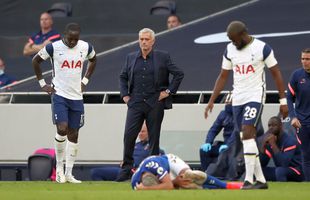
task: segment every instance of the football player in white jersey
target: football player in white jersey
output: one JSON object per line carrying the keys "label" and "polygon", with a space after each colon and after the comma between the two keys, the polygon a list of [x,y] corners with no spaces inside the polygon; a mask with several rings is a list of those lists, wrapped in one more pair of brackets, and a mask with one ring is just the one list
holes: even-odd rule
{"label": "football player in white jersey", "polygon": [[[264,67],[267,66],[270,71],[278,89],[280,98],[280,111],[284,119],[288,114],[288,109],[285,94],[285,88],[280,70],[272,50],[269,45],[259,40],[254,38],[248,34],[247,29],[244,23],[239,21],[232,21],[227,28],[227,34],[232,43],[228,44],[223,56],[222,69],[215,83],[214,89],[207,106],[205,110],[205,118],[208,117],[209,112],[212,112],[215,100],[223,89],[228,78],[230,71],[233,70],[233,113],[236,133],[239,133],[243,144],[243,148],[246,170],[246,174],[244,184],[242,189],[267,189],[268,187],[262,171],[258,155],[259,154],[255,139],[257,123],[261,116],[263,105],[265,101],[265,90],[266,92]],[[256,183],[254,183],[254,175],[256,179]]]}
{"label": "football player in white jersey", "polygon": [[[74,22],[66,25],[63,39],[47,45],[36,54],[33,59],[32,62],[36,76],[43,91],[44,91],[51,95],[53,120],[54,124],[56,125],[57,131],[55,138],[56,161],[56,181],[60,183],[70,182],[71,183],[81,183],[81,181],[74,178],[72,174],[72,169],[77,155],[78,147],[78,136],[79,130],[84,124],[84,112],[83,97],[82,93],[90,78],[94,71],[96,64],[96,54],[92,46],[86,42],[79,40],[80,34],[80,26]],[[46,83],[42,75],[40,63],[49,58],[53,66],[53,77],[51,85]],[[85,76],[81,80],[84,60],[89,60]],[[64,174],[64,166],[63,161],[65,157],[66,161],[66,169]]]}

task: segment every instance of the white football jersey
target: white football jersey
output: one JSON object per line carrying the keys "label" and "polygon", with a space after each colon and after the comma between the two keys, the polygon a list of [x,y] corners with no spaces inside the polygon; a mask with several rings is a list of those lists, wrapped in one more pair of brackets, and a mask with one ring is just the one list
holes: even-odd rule
{"label": "white football jersey", "polygon": [[277,64],[277,60],[275,59],[273,51],[270,46],[263,42],[257,39],[253,39],[251,43],[250,43],[242,49],[238,50],[234,44],[230,43],[228,44],[223,56],[222,68],[226,70],[233,70],[233,95],[232,104],[237,106],[245,104],[249,102],[254,102],[265,103],[265,93],[266,89],[265,76],[265,70],[264,72],[265,64],[269,69]]}
{"label": "white football jersey", "polygon": [[83,66],[84,61],[92,58],[95,56],[95,52],[92,46],[85,41],[79,40],[76,46],[72,48],[70,48],[64,44],[62,40],[60,40],[47,45],[38,52],[38,54],[41,58],[45,60],[50,58],[53,68],[53,76],[52,83],[56,91],[56,94],[71,100],[79,100],[83,99],[81,88],[81,81]]}

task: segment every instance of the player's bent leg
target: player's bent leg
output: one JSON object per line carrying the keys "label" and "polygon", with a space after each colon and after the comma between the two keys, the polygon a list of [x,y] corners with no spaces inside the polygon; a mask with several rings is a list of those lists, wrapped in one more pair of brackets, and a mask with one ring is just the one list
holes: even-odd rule
{"label": "player's bent leg", "polygon": [[78,143],[76,143],[78,139],[78,129],[69,128],[68,137],[67,147],[66,152],[66,171],[65,173],[66,181],[70,183],[81,183],[81,181],[74,178],[73,174],[72,176],[72,171],[76,158],[78,150]]}
{"label": "player's bent leg", "polygon": [[66,122],[64,122],[56,124],[57,130],[57,132],[55,136],[54,147],[55,145],[56,159],[56,182],[61,183],[65,183],[66,181],[64,173],[64,166],[63,159],[64,161],[65,150],[67,142],[67,134],[68,126]]}
{"label": "player's bent leg", "polygon": [[191,179],[193,182],[194,183],[198,185],[201,185],[206,181],[207,177],[206,173],[198,170],[194,170],[189,169],[185,170],[185,171],[183,175],[183,178],[187,179]]}
{"label": "player's bent leg", "polygon": [[[254,126],[255,125],[243,125],[242,127],[242,131],[241,136],[243,144],[244,151],[244,155],[246,170],[246,175],[244,183],[242,189],[267,189],[268,187],[260,165],[259,154],[256,143],[255,138],[256,130]],[[253,177],[254,179],[254,174],[256,178],[256,184],[254,184]]]}

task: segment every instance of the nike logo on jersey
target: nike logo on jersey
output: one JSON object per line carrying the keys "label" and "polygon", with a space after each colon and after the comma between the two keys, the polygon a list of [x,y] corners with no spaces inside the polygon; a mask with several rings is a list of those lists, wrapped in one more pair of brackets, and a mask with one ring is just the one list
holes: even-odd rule
{"label": "nike logo on jersey", "polygon": [[248,117],[243,118],[246,120],[252,120],[254,118]]}

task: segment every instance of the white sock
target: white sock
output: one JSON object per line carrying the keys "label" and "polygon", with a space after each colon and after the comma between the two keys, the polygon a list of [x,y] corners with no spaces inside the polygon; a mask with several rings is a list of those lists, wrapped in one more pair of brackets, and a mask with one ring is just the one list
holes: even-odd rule
{"label": "white sock", "polygon": [[65,149],[66,145],[67,136],[62,136],[57,133],[56,132],[54,144],[55,148],[56,158],[56,166],[62,166],[63,168],[63,162],[65,153]]}
{"label": "white sock", "polygon": [[254,173],[257,181],[264,183],[266,183],[266,180],[262,171],[261,164],[260,165],[259,155],[256,156],[255,166]]}
{"label": "white sock", "polygon": [[65,175],[68,176],[72,176],[72,170],[77,154],[78,149],[78,145],[77,143],[73,143],[69,141],[67,143],[66,160],[66,170]]}
{"label": "white sock", "polygon": [[245,140],[241,141],[243,142],[244,155],[246,172],[245,181],[247,181],[253,184],[254,172],[256,160],[256,156],[258,155],[258,151],[255,140],[253,139],[247,139],[249,140]]}

